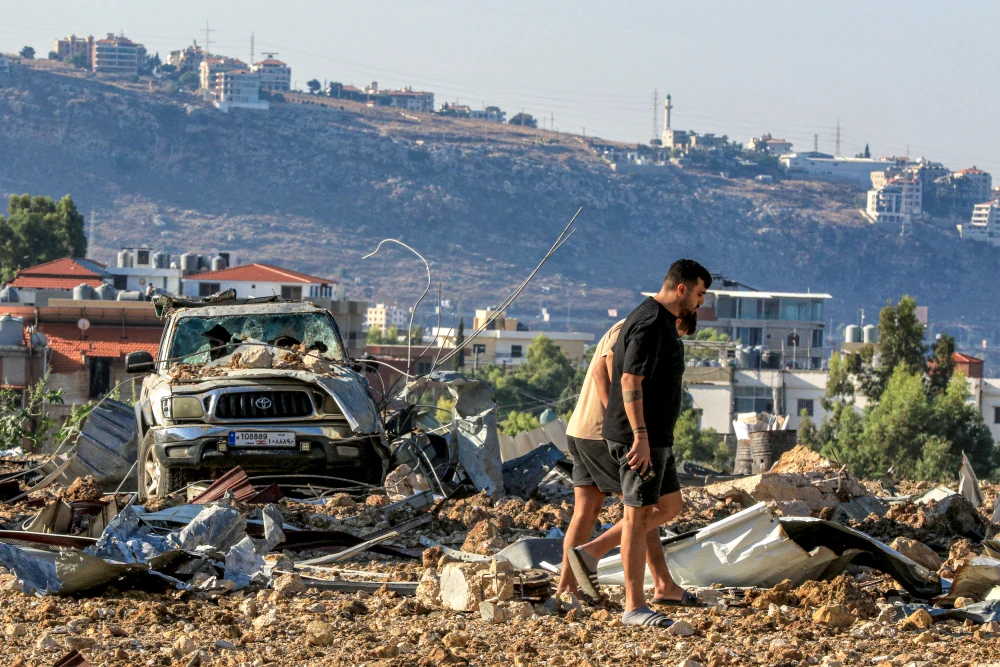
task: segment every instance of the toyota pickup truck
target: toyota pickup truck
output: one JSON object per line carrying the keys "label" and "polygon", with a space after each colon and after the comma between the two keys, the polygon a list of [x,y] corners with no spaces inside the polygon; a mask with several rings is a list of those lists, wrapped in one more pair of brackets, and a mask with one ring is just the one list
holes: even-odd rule
{"label": "toyota pickup truck", "polygon": [[126,372],[145,373],[135,408],[138,427],[138,490],[140,499],[163,497],[198,480],[213,479],[238,465],[251,475],[309,475],[378,484],[384,479],[389,458],[384,428],[360,365],[347,356],[336,321],[328,311],[309,303],[256,299],[216,303],[163,299],[155,305],[166,321],[156,360],[147,352],[133,352],[126,356]]}

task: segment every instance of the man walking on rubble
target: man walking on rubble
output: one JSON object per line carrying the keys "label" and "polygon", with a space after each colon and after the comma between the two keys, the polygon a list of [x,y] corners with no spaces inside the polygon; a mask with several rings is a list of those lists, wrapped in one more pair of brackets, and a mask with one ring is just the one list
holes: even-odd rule
{"label": "man walking on rubble", "polygon": [[[612,493],[621,496],[621,487],[618,474],[610,475],[606,472],[617,467],[601,434],[610,389],[614,346],[625,320],[620,320],[598,342],[567,429],[568,446],[573,460],[574,510],[564,541],[564,554],[556,596],[565,591],[577,592],[577,581],[569,562],[569,550],[587,542],[603,507],[606,495]],[[659,526],[673,519],[681,509],[679,504],[658,513],[659,524],[648,532],[646,561],[654,579],[654,602],[678,605],[693,601],[690,595],[672,580],[660,547]],[[595,540],[597,548],[604,553],[620,544],[622,527],[620,522]],[[696,328],[696,316],[692,311],[687,318],[677,318],[678,335],[693,334]]]}
{"label": "man walking on rubble", "polygon": [[[684,359],[683,345],[677,332],[676,319],[697,311],[713,279],[703,266],[693,260],[682,259],[672,264],[658,293],[644,300],[625,320],[613,349],[612,372],[608,403],[602,430],[612,460],[605,474],[618,475],[625,505],[621,531],[621,546],[626,598],[622,622],[628,624],[667,627],[672,623],[666,616],[650,609],[645,603],[643,591],[648,533],[666,520],[664,516],[677,514],[681,506],[680,486],[674,466],[673,431],[681,406]],[[597,562],[611,548],[603,535],[592,542],[568,551],[568,560],[582,591],[597,596]],[[692,603],[690,592],[683,592],[681,604]]]}

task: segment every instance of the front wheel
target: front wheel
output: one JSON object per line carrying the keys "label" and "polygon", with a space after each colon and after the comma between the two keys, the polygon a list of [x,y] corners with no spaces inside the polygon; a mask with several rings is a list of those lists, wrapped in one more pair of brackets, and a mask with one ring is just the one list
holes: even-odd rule
{"label": "front wheel", "polygon": [[189,482],[189,470],[182,468],[169,468],[162,465],[155,455],[152,437],[152,433],[148,433],[143,440],[138,452],[138,488],[139,500],[143,501],[154,498],[162,498],[173,492],[184,488]]}

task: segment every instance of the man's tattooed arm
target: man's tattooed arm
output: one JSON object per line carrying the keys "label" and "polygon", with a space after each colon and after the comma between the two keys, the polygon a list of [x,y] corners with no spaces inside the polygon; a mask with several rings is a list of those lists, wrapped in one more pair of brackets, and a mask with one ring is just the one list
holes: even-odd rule
{"label": "man's tattooed arm", "polygon": [[624,390],[623,393],[623,403],[631,403],[643,400],[642,399],[642,390]]}

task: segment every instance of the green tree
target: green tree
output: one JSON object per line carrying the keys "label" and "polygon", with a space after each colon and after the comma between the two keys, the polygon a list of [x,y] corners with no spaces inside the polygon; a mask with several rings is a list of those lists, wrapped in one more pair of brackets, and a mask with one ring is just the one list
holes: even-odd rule
{"label": "green tree", "polygon": [[540,426],[540,422],[536,416],[526,412],[510,411],[503,421],[499,423],[500,431],[504,434],[510,436],[514,436],[523,431],[531,430]]}
{"label": "green tree", "polygon": [[684,460],[717,467],[723,469],[727,467],[729,455],[728,447],[721,440],[715,430],[710,428],[700,429],[698,413],[692,409],[687,409],[679,416],[674,429],[674,443],[673,448],[677,460]]}
{"label": "green tree", "polygon": [[60,57],[57,51],[50,51],[48,54],[48,59],[56,61],[60,60]]}
{"label": "green tree", "polygon": [[[464,324],[464,317],[461,318],[456,332],[455,343],[456,347],[461,346],[465,339]],[[456,368],[461,369],[465,368],[465,351],[463,347],[456,355]]]}
{"label": "green tree", "polygon": [[537,128],[537,121],[532,115],[521,112],[519,112],[508,121],[508,124],[512,125],[529,126],[527,127]]}
{"label": "green tree", "polygon": [[34,48],[30,46],[25,46],[20,50],[19,54],[22,58],[27,59],[34,59],[36,53]]}
{"label": "green tree", "polygon": [[200,78],[198,73],[188,71],[182,74],[178,79],[178,83],[182,89],[189,90],[197,90],[200,86]]}
{"label": "green tree", "polygon": [[925,355],[928,349],[924,343],[924,327],[916,317],[916,302],[912,297],[904,296],[895,307],[891,303],[884,307],[880,313],[878,353],[877,358],[872,354],[872,348],[868,347],[864,352],[860,367],[856,367],[863,393],[871,400],[878,400],[898,366],[902,366],[913,372],[923,373],[926,366]]}
{"label": "green tree", "polygon": [[34,197],[24,194],[10,197],[8,203],[8,217],[0,216],[0,282],[10,281],[19,269],[68,256],[80,258],[86,255],[87,241],[84,231],[84,219],[77,209],[71,197],[67,195],[57,203],[48,197]]}
{"label": "green tree", "polygon": [[88,69],[90,66],[90,58],[88,53],[84,52],[77,52],[65,61],[77,69]]}
{"label": "green tree", "polygon": [[865,149],[863,155],[864,158],[869,159],[871,158],[871,154],[870,149],[868,144],[866,142]]}
{"label": "green tree", "polygon": [[948,388],[955,370],[955,363],[953,355],[955,354],[955,339],[947,333],[943,333],[938,338],[934,347],[932,356],[927,363],[927,374],[929,390],[935,394],[940,394]]}
{"label": "green tree", "polygon": [[576,372],[564,354],[547,336],[540,335],[529,345],[524,362],[519,366],[507,369],[495,364],[481,368],[479,375],[494,387],[499,408],[499,417],[503,421],[511,411],[539,414],[548,407],[553,407],[558,413],[574,406],[575,396],[568,395],[567,390]]}
{"label": "green tree", "polygon": [[318,93],[322,87],[321,82],[317,79],[313,79],[306,82],[309,90],[309,93],[314,95]]}
{"label": "green tree", "polygon": [[378,345],[383,344],[384,336],[380,327],[376,326],[371,326],[366,334],[366,343],[370,345]]}

